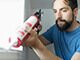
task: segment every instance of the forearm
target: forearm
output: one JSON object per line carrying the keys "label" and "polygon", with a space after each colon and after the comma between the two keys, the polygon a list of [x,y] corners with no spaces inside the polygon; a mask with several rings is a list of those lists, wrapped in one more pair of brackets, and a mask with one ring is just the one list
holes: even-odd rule
{"label": "forearm", "polygon": [[34,50],[41,60],[63,60],[57,56],[48,50],[49,49],[45,47],[41,42],[40,40],[37,45],[32,46],[33,50]]}
{"label": "forearm", "polygon": [[43,44],[43,45],[47,46],[45,45],[48,45],[52,43],[46,39],[43,35],[39,35],[38,37]]}

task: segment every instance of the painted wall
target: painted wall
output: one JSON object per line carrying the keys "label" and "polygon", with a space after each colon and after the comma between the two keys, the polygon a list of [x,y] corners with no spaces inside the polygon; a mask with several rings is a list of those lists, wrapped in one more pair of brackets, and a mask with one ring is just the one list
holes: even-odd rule
{"label": "painted wall", "polygon": [[78,11],[77,19],[80,23],[80,8]]}

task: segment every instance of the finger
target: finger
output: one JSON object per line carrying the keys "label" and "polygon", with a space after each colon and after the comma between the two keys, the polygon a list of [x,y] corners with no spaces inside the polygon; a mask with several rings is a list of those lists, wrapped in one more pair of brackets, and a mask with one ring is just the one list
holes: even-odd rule
{"label": "finger", "polygon": [[25,30],[32,36],[33,35],[34,36],[36,34],[38,33],[34,30],[38,30],[36,29],[38,28],[32,29],[29,27],[25,27]]}
{"label": "finger", "polygon": [[34,28],[34,29],[37,33],[38,29],[38,28]]}
{"label": "finger", "polygon": [[25,26],[25,30],[29,33],[30,33],[31,29],[30,27]]}
{"label": "finger", "polygon": [[29,32],[30,34],[34,36],[37,32],[33,29],[32,28]]}

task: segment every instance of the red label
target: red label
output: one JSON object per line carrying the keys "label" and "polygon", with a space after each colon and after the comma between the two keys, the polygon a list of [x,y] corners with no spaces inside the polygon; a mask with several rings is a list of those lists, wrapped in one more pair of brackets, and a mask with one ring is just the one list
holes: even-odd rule
{"label": "red label", "polygon": [[31,28],[32,24],[27,22],[26,24],[28,24]]}
{"label": "red label", "polygon": [[9,44],[11,42],[11,38],[9,38]]}
{"label": "red label", "polygon": [[23,35],[24,35],[26,34],[22,31],[17,31],[19,32]]}

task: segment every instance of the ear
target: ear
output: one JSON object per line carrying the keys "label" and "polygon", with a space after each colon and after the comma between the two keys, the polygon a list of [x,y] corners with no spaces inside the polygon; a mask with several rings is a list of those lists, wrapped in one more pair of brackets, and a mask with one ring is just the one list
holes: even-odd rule
{"label": "ear", "polygon": [[77,16],[78,12],[78,8],[75,8],[74,11],[74,15]]}

